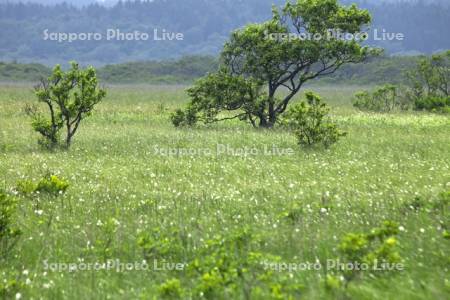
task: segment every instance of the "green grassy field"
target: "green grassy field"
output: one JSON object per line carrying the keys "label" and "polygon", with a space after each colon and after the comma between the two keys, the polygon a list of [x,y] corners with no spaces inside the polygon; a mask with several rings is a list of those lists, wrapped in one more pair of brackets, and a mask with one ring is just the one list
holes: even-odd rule
{"label": "green grassy field", "polygon": [[[450,120],[448,116],[408,112],[401,114],[369,114],[355,111],[350,104],[351,95],[358,87],[313,87],[333,108],[333,116],[348,135],[329,149],[302,150],[298,147],[294,135],[280,130],[258,130],[237,121],[187,129],[174,129],[169,120],[169,113],[186,102],[183,86],[114,86],[109,88],[107,97],[81,127],[70,150],[50,152],[41,149],[22,107],[35,100],[30,86],[0,86],[0,186],[14,195],[18,180],[37,181],[50,171],[70,183],[67,193],[56,197],[42,195],[16,196],[19,202],[16,223],[23,233],[17,244],[0,265],[0,282],[16,281],[18,286],[9,288],[5,298],[14,298],[18,292],[24,299],[219,299],[445,299],[450,295],[450,240],[443,237],[450,228],[448,202],[439,207],[439,194],[450,189]],[[342,257],[338,245],[347,233],[369,232],[387,220],[399,223],[397,250],[405,270],[363,272],[347,285],[329,284],[327,274],[339,279],[344,273],[323,267],[318,270],[275,270],[264,262],[281,264],[322,263]],[[145,258],[150,270],[88,270],[58,271],[66,263],[81,269],[84,263],[104,263],[116,259],[123,263],[142,263]],[[280,150],[293,149],[293,155],[267,154],[264,148]],[[192,155],[163,155],[174,149],[190,149]],[[245,147],[255,150],[245,157],[238,152]],[[176,263],[187,263],[179,270],[167,270]],[[217,153],[217,147],[228,147],[227,153]]]}

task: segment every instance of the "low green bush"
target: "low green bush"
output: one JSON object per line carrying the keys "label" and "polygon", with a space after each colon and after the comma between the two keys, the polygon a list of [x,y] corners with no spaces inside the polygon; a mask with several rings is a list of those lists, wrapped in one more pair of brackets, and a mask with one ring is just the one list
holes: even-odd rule
{"label": "low green bush", "polygon": [[306,102],[304,101],[294,106],[288,111],[284,120],[282,121],[284,125],[293,130],[300,146],[309,147],[314,145],[321,144],[326,148],[337,142],[342,137],[347,134],[337,128],[337,124],[332,121],[329,116],[330,108],[325,103],[324,104],[319,96],[311,92],[306,92]]}
{"label": "low green bush", "polygon": [[190,126],[194,125],[197,121],[197,116],[194,110],[193,110],[188,107],[186,110],[178,109],[173,113],[172,113],[170,118],[172,123],[175,127]]}
{"label": "low green bush", "polygon": [[385,112],[390,112],[396,110],[407,110],[411,108],[411,101],[407,98],[402,95],[400,91],[399,87],[392,85],[385,85],[377,88],[373,92],[365,91],[360,91],[354,95],[353,104],[354,107],[362,111]]}
{"label": "low green bush", "polygon": [[46,193],[55,195],[64,193],[67,189],[69,185],[64,179],[61,179],[55,175],[48,175],[43,178],[38,183],[35,191],[42,193]]}
{"label": "low green bush", "polygon": [[68,187],[69,187],[69,183],[65,180],[53,174],[49,173],[35,183],[29,179],[21,180],[17,183],[16,190],[20,193],[24,195],[37,194],[46,194],[50,195],[55,196],[65,193]]}
{"label": "low green bush", "polygon": [[418,110],[424,110],[433,112],[450,113],[450,96],[444,97],[438,96],[434,96],[430,95],[425,97],[416,99],[415,102],[415,109]]}
{"label": "low green bush", "polygon": [[409,89],[408,96],[414,104],[416,110],[424,110],[433,112],[448,113],[450,112],[450,50],[430,56],[421,58],[414,69],[406,73]]}

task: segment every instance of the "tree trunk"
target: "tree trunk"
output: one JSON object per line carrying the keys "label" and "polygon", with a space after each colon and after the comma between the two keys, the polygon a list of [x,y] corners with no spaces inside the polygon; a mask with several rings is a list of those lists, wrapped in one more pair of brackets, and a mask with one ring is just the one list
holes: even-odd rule
{"label": "tree trunk", "polygon": [[268,127],[273,127],[275,125],[277,117],[274,107],[274,105],[272,104],[270,105],[269,106],[269,120],[268,122],[270,126]]}
{"label": "tree trunk", "polygon": [[70,135],[69,133],[68,136],[66,138],[66,148],[70,148],[72,137],[71,133]]}
{"label": "tree trunk", "polygon": [[71,143],[71,133],[72,135],[71,128],[70,120],[67,116],[66,123],[66,128],[67,132],[66,141],[66,148],[69,148]]}
{"label": "tree trunk", "polygon": [[260,115],[259,118],[260,119],[259,126],[261,128],[270,128],[274,127],[275,123],[276,123],[277,115],[274,107],[274,103],[273,102],[269,102],[268,108],[268,112],[266,115],[265,113]]}
{"label": "tree trunk", "polygon": [[260,118],[259,123],[259,127],[262,128],[271,128],[275,125],[276,119],[276,117],[273,117],[273,118],[269,116],[268,119],[265,115],[264,117],[258,117]]}
{"label": "tree trunk", "polygon": [[268,127],[267,123],[268,123],[265,116],[260,116],[259,119],[259,127],[262,128],[266,128]]}

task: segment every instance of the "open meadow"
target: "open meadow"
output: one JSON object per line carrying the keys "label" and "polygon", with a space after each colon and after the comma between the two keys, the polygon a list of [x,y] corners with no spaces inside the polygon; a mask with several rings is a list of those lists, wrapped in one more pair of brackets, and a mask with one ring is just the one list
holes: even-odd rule
{"label": "open meadow", "polygon": [[[0,186],[19,202],[13,223],[23,233],[1,262],[0,279],[9,287],[3,296],[8,300],[19,293],[23,299],[360,299],[447,299],[450,294],[450,223],[449,194],[443,194],[450,191],[450,119],[448,115],[412,112],[383,114],[359,112],[351,106],[351,95],[362,87],[324,86],[306,88],[318,92],[332,108],[332,117],[347,134],[329,149],[306,150],[299,147],[294,135],[281,129],[257,129],[236,120],[190,128],[174,128],[169,119],[170,113],[188,102],[183,86],[156,86],[136,85],[110,86],[106,97],[82,124],[70,150],[45,151],[37,143],[37,137],[24,110],[25,105],[36,101],[31,85],[3,84],[0,88]],[[395,256],[399,268],[378,270],[372,264],[369,270],[347,270],[343,265],[349,260],[341,244],[347,234],[367,234],[384,228],[385,224],[395,224],[385,248],[377,248],[377,239],[364,246]],[[39,194],[24,195],[16,189],[21,182],[37,182],[47,174],[53,174],[67,181],[67,191],[59,195]]]}

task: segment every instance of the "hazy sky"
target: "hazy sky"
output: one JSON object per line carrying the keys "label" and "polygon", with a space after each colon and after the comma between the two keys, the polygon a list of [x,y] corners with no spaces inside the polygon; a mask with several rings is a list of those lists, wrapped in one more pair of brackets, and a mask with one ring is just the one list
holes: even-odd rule
{"label": "hazy sky", "polygon": [[[58,3],[67,2],[77,6],[81,6],[89,4],[94,2],[101,3],[108,5],[112,5],[119,0],[0,0],[0,4],[10,2],[8,3],[21,2],[32,2],[46,4],[54,4]],[[350,0],[352,2],[356,2],[356,3],[360,2],[365,1],[372,3],[388,2],[416,2],[420,1],[427,2],[447,4],[450,4],[450,0]],[[270,0],[262,0],[265,1],[270,2]],[[208,0],[211,1],[219,1],[217,0]],[[235,0],[238,1],[246,1],[244,0]],[[347,0],[343,2],[350,2]],[[121,1],[127,1],[123,0]],[[178,1],[184,1],[180,0]]]}
{"label": "hazy sky", "polygon": [[[82,2],[84,3],[89,2],[116,2],[119,0],[0,0],[0,3],[13,2],[27,2],[48,3],[53,3],[68,2],[76,4]],[[401,1],[406,2],[412,2],[421,1],[419,0],[366,0],[366,1],[371,2],[397,2]],[[422,1],[429,2],[446,2],[449,0],[424,0]],[[355,2],[360,2],[365,0],[355,0]],[[214,1],[216,0],[212,0],[210,1]],[[184,0],[179,0],[182,1]],[[246,0],[241,0],[244,1]]]}

